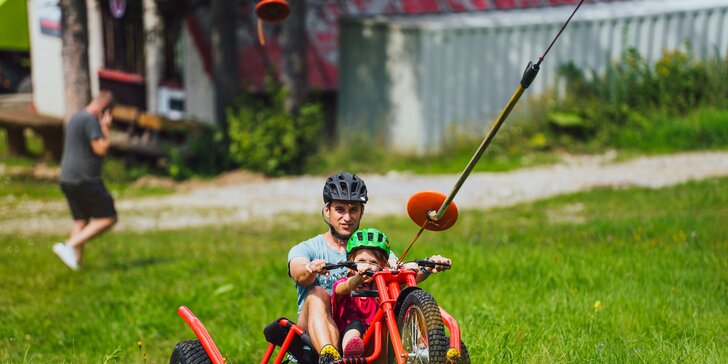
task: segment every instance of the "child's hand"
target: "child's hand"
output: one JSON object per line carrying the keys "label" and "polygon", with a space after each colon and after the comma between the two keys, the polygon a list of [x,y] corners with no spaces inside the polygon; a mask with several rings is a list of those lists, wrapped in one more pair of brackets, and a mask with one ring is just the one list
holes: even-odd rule
{"label": "child's hand", "polygon": [[357,274],[361,276],[364,276],[367,270],[370,269],[370,264],[368,263],[357,263]]}

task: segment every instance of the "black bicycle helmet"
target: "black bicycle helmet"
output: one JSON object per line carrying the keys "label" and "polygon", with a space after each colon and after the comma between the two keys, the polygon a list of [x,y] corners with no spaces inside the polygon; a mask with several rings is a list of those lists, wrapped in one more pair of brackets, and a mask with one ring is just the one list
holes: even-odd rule
{"label": "black bicycle helmet", "polygon": [[347,172],[343,172],[327,178],[323,191],[323,199],[325,204],[327,204],[334,200],[357,202],[360,202],[364,204],[368,201],[367,192],[367,188],[363,180],[355,175]]}

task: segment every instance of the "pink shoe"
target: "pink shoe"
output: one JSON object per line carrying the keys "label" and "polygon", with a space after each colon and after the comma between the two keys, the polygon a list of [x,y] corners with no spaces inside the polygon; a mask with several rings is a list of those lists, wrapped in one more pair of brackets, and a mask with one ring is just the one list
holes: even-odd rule
{"label": "pink shoe", "polygon": [[344,357],[361,357],[364,353],[364,349],[363,342],[360,338],[356,337],[350,339],[346,346],[344,350]]}

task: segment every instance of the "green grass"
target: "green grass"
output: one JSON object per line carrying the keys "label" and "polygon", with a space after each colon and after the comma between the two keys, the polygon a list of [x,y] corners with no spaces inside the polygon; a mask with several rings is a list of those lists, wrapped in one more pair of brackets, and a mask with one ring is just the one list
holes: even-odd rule
{"label": "green grass", "polygon": [[622,128],[615,133],[613,145],[618,148],[650,153],[662,153],[680,150],[697,150],[715,148],[728,148],[728,109],[703,108],[683,118],[657,117],[654,121]]}
{"label": "green grass", "polygon": [[[433,277],[422,285],[459,321],[474,363],[522,362],[635,363],[648,362],[725,363],[728,357],[728,179],[716,179],[657,190],[640,189],[596,190],[493,211],[461,211],[458,223],[449,231],[423,234],[409,258],[439,253],[454,259],[453,270]],[[166,363],[176,341],[193,338],[192,332],[176,314],[177,306],[188,305],[207,326],[221,351],[237,363],[259,362],[265,346],[261,328],[279,316],[295,317],[295,289],[286,274],[286,252],[294,243],[324,230],[321,221],[308,214],[239,225],[141,233],[111,232],[88,245],[86,269],[78,273],[69,272],[50,251],[51,242],[63,238],[64,231],[55,236],[0,236],[0,362],[67,363]],[[406,217],[364,220],[390,234],[394,249],[401,251],[414,235],[415,227]]]}

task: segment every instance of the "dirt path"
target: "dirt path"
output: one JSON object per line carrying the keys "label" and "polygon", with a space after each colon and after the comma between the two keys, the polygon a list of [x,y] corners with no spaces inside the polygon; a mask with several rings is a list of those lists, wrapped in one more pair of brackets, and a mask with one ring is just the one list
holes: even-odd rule
{"label": "dirt path", "polygon": [[[598,187],[615,187],[638,186],[658,188],[688,181],[728,175],[728,152],[698,152],[638,158],[622,162],[613,162],[613,153],[595,157],[567,158],[565,162],[556,165],[524,169],[502,173],[474,173],[468,179],[454,200],[460,209],[485,209],[497,206],[505,206]],[[253,179],[247,182],[222,186],[204,186],[170,196],[117,201],[120,218],[117,230],[175,229],[181,227],[240,222],[271,216],[282,212],[305,213],[315,219],[322,206],[321,193],[324,176],[305,176],[292,178],[270,179]],[[370,193],[370,201],[367,206],[367,215],[395,215],[406,216],[406,202],[413,193],[423,190],[433,190],[450,193],[459,175],[422,176],[403,173],[390,173],[385,175],[363,175]],[[0,222],[0,232],[22,233],[55,232],[67,230],[69,223],[65,203],[59,202],[22,204],[19,217],[32,212],[33,219],[21,218]]]}

